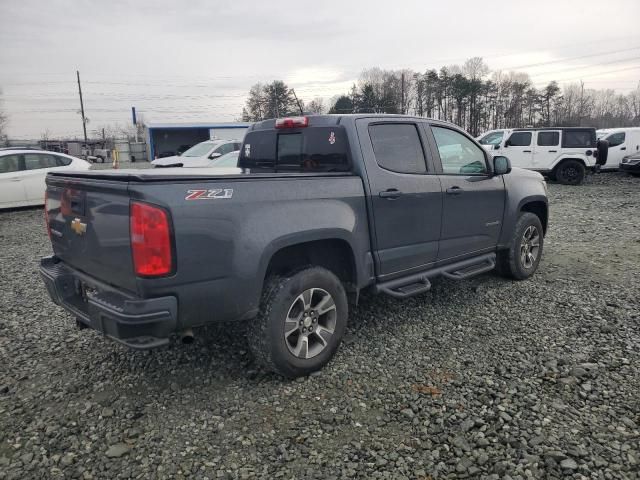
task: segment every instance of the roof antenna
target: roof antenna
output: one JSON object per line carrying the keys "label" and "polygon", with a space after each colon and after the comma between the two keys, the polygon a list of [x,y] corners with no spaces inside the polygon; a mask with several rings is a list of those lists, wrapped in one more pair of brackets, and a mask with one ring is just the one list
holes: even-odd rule
{"label": "roof antenna", "polygon": [[304,114],[302,106],[295,93],[295,90],[292,88],[291,90],[298,105],[300,112],[301,115],[304,116]]}

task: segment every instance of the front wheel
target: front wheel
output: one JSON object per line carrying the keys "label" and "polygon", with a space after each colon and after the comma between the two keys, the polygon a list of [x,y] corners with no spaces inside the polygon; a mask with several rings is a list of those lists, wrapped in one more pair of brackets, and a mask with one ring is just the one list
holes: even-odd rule
{"label": "front wheel", "polygon": [[554,170],[555,176],[558,182],[564,185],[578,185],[583,182],[586,172],[584,164],[577,160],[565,160]]}
{"label": "front wheel", "polygon": [[340,280],[330,271],[320,267],[310,267],[286,277],[273,277],[268,280],[264,289],[258,317],[252,321],[248,331],[249,346],[257,360],[268,369],[287,377],[293,378],[309,374],[320,369],[329,362],[338,348],[346,327],[348,312],[347,296]]}
{"label": "front wheel", "polygon": [[501,274],[508,277],[519,280],[527,279],[534,274],[537,269],[542,256],[544,239],[543,232],[543,228],[539,217],[532,213],[528,212],[522,212],[516,224],[509,248],[498,253],[498,269]]}

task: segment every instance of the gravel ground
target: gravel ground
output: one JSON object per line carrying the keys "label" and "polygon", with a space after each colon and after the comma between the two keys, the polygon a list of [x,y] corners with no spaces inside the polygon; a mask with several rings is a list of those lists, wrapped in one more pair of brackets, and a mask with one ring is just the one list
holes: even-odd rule
{"label": "gravel ground", "polygon": [[134,352],[104,339],[94,332],[75,330],[71,316],[50,302],[37,273],[37,258],[50,252],[40,209],[0,213],[0,279],[0,478],[242,478],[378,478],[427,480],[449,478],[523,479],[528,478],[640,478],[640,307],[640,234],[638,218],[640,180],[618,174],[590,177],[582,187],[549,186],[553,214],[539,273],[526,282],[511,282],[489,274],[465,282],[437,281],[430,293],[401,302],[384,297],[367,297],[351,316],[347,336],[335,360],[319,374],[291,382],[256,369],[238,327],[215,327],[200,332],[193,345],[174,344],[152,352]]}

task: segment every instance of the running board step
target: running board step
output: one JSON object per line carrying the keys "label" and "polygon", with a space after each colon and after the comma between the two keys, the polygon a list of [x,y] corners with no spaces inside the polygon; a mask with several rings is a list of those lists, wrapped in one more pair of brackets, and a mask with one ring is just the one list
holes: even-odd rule
{"label": "running board step", "polygon": [[441,275],[447,278],[457,280],[462,280],[494,269],[496,265],[496,253],[492,253],[468,259],[451,264],[380,283],[376,285],[375,290],[378,293],[384,293],[396,298],[406,298],[423,293],[431,289],[431,284],[430,279]]}
{"label": "running board step", "polygon": [[466,267],[456,269],[456,270],[443,271],[442,275],[449,279],[460,280],[466,279],[492,270],[496,267],[495,256],[492,258],[487,258],[480,262]]}

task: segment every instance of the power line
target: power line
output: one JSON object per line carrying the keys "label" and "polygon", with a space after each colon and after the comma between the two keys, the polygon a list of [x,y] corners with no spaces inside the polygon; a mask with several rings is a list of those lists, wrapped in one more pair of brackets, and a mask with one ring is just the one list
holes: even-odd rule
{"label": "power line", "polygon": [[557,63],[561,63],[565,61],[569,61],[606,55],[619,53],[636,50],[640,49],[640,46],[637,46],[629,48],[620,50],[614,50],[592,54],[576,56],[572,57],[567,57],[550,61],[541,62],[537,63],[504,68],[503,70],[515,70],[534,67],[547,65]]}
{"label": "power line", "polygon": [[638,57],[633,57],[594,64],[575,67],[558,70],[539,73],[538,74],[530,75],[532,78],[559,73],[576,70],[588,68],[592,68],[618,63],[624,63],[624,62],[640,60],[640,56],[636,56]]}

